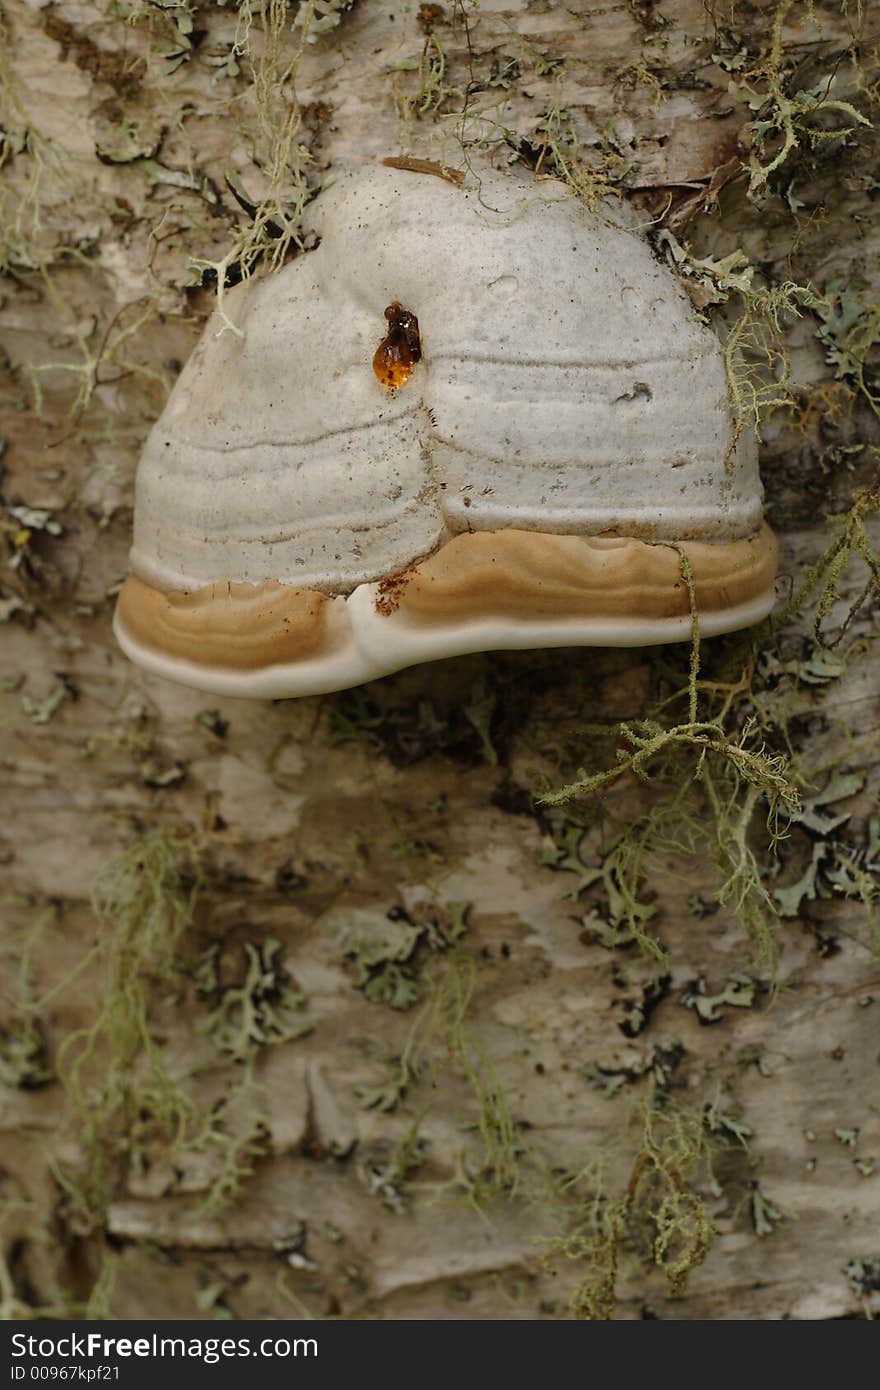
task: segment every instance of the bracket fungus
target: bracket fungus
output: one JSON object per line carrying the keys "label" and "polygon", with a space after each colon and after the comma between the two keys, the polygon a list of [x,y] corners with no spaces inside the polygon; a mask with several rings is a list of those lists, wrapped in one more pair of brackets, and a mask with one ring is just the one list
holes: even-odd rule
{"label": "bracket fungus", "polygon": [[309,227],[319,242],[275,275],[236,286],[225,302],[236,333],[213,317],[147,441],[137,474],[132,569],[119,598],[114,627],[125,653],[153,672],[214,693],[273,698],[341,690],[416,663],[480,650],[583,645],[644,645],[690,638],[692,591],[703,636],[759,621],[772,607],[777,545],[763,520],[754,436],[734,428],[720,345],[642,238],[607,209],[591,212],[556,181],[488,170],[471,185],[379,164],[339,176],[310,206]]}

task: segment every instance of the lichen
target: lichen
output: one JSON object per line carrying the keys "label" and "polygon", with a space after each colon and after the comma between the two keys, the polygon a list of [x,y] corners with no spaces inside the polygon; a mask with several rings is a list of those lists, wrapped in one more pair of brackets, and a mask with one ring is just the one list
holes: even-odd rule
{"label": "lichen", "polygon": [[243,1073],[236,1083],[229,1086],[224,1096],[211,1111],[192,1125],[185,1144],[180,1149],[209,1154],[212,1162],[212,1175],[206,1191],[195,1206],[197,1215],[208,1218],[217,1217],[237,1199],[246,1183],[254,1174],[257,1164],[269,1151],[265,1090],[255,1078],[253,1060],[249,1059],[244,1065]]}
{"label": "lichen", "polygon": [[[251,219],[237,228],[225,254],[217,261],[197,257],[193,265],[202,281],[207,276],[216,286],[217,308],[226,328],[239,335],[241,331],[225,313],[225,292],[227,285],[249,277],[261,261],[276,270],[294,250],[304,248],[302,214],[313,192],[307,180],[312,159],[307,146],[300,138],[304,118],[295,91],[298,66],[315,25],[316,0],[306,0],[297,18],[299,38],[291,53],[288,35],[288,8],[286,0],[269,0],[262,6],[251,0],[241,0],[233,50],[237,61],[245,64],[251,76],[253,116],[244,127],[255,165],[263,172],[267,192],[259,199],[244,198]],[[325,18],[339,10],[325,6]]]}
{"label": "lichen", "polygon": [[433,1104],[440,1078],[447,1069],[465,1081],[475,1114],[464,1122],[480,1138],[476,1151],[462,1149],[450,1187],[478,1210],[499,1199],[511,1199],[519,1188],[524,1150],[505,1090],[494,1061],[476,1037],[471,1016],[472,1004],[479,983],[475,960],[458,947],[444,958],[441,970],[432,976],[428,995],[410,1031],[401,1055],[390,1063],[384,1084],[359,1083],[354,1092],[363,1107],[390,1114],[408,1100],[415,1114],[403,1138],[379,1164],[381,1194],[387,1202],[389,1181],[397,1203],[402,1202],[401,1185],[410,1172],[424,1157],[419,1143],[421,1123]]}
{"label": "lichen", "polygon": [[711,1176],[711,1146],[702,1116],[667,1103],[659,1106],[649,1097],[639,1112],[639,1131],[625,1187],[616,1193],[609,1191],[604,1165],[599,1159],[561,1183],[568,1210],[568,1230],[545,1243],[544,1262],[555,1267],[562,1259],[576,1264],[579,1273],[571,1297],[571,1310],[578,1319],[607,1320],[615,1315],[623,1254],[633,1248],[664,1274],[670,1298],[683,1296],[691,1273],[708,1257],[716,1232],[700,1189]]}
{"label": "lichen", "polygon": [[92,1023],[71,1033],[59,1048],[56,1068],[75,1109],[84,1159],[80,1172],[69,1175],[68,1190],[78,1198],[84,1218],[95,1219],[104,1211],[113,1178],[115,1163],[129,1133],[138,1127],[142,1143],[155,1133],[170,1144],[179,1141],[192,1114],[192,1105],[168,1070],[162,1047],[154,1036],[150,1020],[151,982],[173,978],[177,947],[193,916],[197,879],[185,876],[182,863],[188,848],[185,842],[159,829],[136,839],[129,849],[105,868],[93,887],[92,905],[100,935],[90,955],[104,964],[104,977]]}
{"label": "lichen", "polygon": [[[790,91],[784,56],[784,26],[800,0],[778,0],[771,28],[769,45],[760,62],[742,73],[734,75],[733,88],[754,114],[748,128],[752,146],[749,163],[749,195],[754,198],[764,193],[772,177],[778,173],[803,142],[811,144],[838,144],[854,134],[858,128],[871,126],[868,118],[850,102],[833,96],[836,75],[833,71],[813,88]],[[830,130],[815,118],[829,114],[836,119]]]}
{"label": "lichen", "polygon": [[263,1048],[295,1040],[311,1032],[311,1025],[301,1016],[306,1000],[291,982],[279,958],[282,947],[281,941],[269,938],[260,943],[246,941],[242,948],[243,961],[232,963],[219,943],[213,943],[199,959],[195,977],[197,995],[211,1005],[211,1011],[199,1026],[219,1050],[236,1062],[245,1062]]}
{"label": "lichen", "polygon": [[35,975],[34,957],[48,925],[55,915],[51,908],[37,913],[16,943],[17,967],[7,970],[2,1012],[0,1016],[0,1082],[8,1086],[27,1090],[40,1088],[54,1078],[46,1040],[46,1030],[43,1015],[48,1000],[38,992]]}
{"label": "lichen", "polygon": [[469,1086],[477,1112],[476,1124],[482,1149],[475,1171],[462,1164],[457,1181],[477,1208],[500,1197],[512,1198],[516,1194],[520,1178],[519,1158],[522,1148],[507,1096],[494,1061],[472,1033],[468,1014],[477,985],[477,971],[473,959],[459,952],[452,959],[440,980],[432,1002],[432,1029],[443,1039],[449,1061],[462,1075]]}
{"label": "lichen", "polygon": [[754,1232],[759,1237],[766,1237],[771,1235],[788,1219],[786,1213],[778,1204],[763,1193],[758,1183],[753,1183],[749,1204]]}
{"label": "lichen", "polygon": [[[754,944],[758,964],[771,966],[776,955],[780,918],[791,910],[791,894],[774,895],[767,879],[778,867],[778,851],[790,829],[805,813],[798,778],[807,783],[811,774],[792,753],[784,704],[768,695],[762,683],[773,679],[772,673],[756,659],[762,630],[725,648],[716,644],[707,656],[715,670],[706,674],[707,649],[694,631],[686,679],[642,719],[610,725],[583,725],[584,735],[615,741],[615,762],[594,772],[581,769],[575,779],[554,790],[537,787],[539,804],[553,810],[586,803],[616,788],[624,777],[637,779],[664,796],[660,802],[618,829],[596,866],[581,863],[577,849],[582,833],[570,827],[554,863],[580,872],[577,895],[601,879],[611,911],[584,919],[588,931],[608,922],[607,945],[635,940],[647,951],[662,958],[662,947],[647,926],[655,914],[644,895],[658,852],[678,846],[693,854],[701,842],[707,846],[718,869],[717,901],[732,907]],[[811,608],[813,638],[823,651],[827,639],[838,644],[868,603],[880,596],[880,558],[868,532],[868,520],[880,510],[877,489],[858,492],[847,514],[829,519],[836,536],[806,573],[788,604],[765,624],[764,633],[776,635]],[[877,893],[862,852],[843,851],[834,861],[837,890],[861,900],[870,911]],[[865,566],[865,580],[831,640],[825,636],[825,625],[837,603],[843,578],[855,560]],[[821,680],[834,680],[845,667],[822,668]],[[688,716],[682,723],[669,716],[683,705]],[[742,663],[738,677],[729,670],[736,657]],[[870,838],[864,849],[872,855]]]}
{"label": "lichen", "polygon": [[[646,979],[615,998],[614,1027],[639,1040],[637,1057],[576,1056],[571,1073],[601,1094],[603,1136],[580,1173],[561,1177],[542,1137],[517,1122],[518,1105],[487,1033],[482,928],[438,948],[422,921],[406,960],[352,958],[364,995],[413,1009],[372,1015],[388,1044],[386,1070],[360,1083],[356,1095],[383,1129],[362,1173],[386,1207],[406,1211],[411,1194],[452,1190],[491,1217],[491,1203],[532,1203],[557,1214],[564,1232],[548,1256],[570,1272],[577,1315],[612,1316],[629,1277],[659,1267],[676,1293],[711,1247],[712,1147],[727,1143],[753,1162],[761,1141],[729,1100],[706,1103],[707,1080],[684,1075],[685,1049],[657,1032],[652,1006],[736,1031],[742,1007],[763,995],[763,973],[796,923],[811,926],[823,951],[835,948],[834,907],[876,914],[880,829],[859,762],[870,738],[847,728],[842,751],[807,751],[803,718],[833,716],[836,689],[870,653],[866,625],[880,594],[880,561],[874,536],[880,492],[864,479],[876,461],[878,305],[845,258],[822,254],[823,275],[812,279],[804,254],[832,208],[806,184],[846,161],[848,183],[872,199],[877,179],[866,157],[879,95],[859,66],[859,44],[837,54],[813,43],[808,76],[800,74],[803,45],[783,41],[798,9],[785,0],[749,33],[736,34],[731,6],[716,26],[715,61],[740,108],[742,160],[646,204],[655,242],[724,339],[736,428],[790,428],[799,447],[820,438],[822,469],[842,498],[857,467],[863,479],[830,520],[832,538],[772,620],[750,635],[703,644],[695,623],[690,650],[652,654],[647,694],[621,722],[587,725],[577,704],[541,748],[554,772],[534,781],[536,808],[523,787],[517,813],[534,816],[544,838],[544,867],[534,871],[572,901],[573,930],[630,963],[639,948],[657,960]],[[56,1211],[2,1195],[3,1234],[28,1221],[30,1239],[55,1248],[63,1231],[90,1232],[91,1297],[47,1287],[32,1299],[10,1256],[0,1259],[0,1317],[110,1317],[120,1256],[102,1237],[108,1197],[150,1158],[211,1160],[207,1190],[174,1201],[214,1219],[242,1194],[271,1148],[259,1068],[266,1047],[285,1046],[308,1017],[262,924],[224,948],[198,927],[195,844],[175,831],[154,791],[150,815],[160,819],[99,877],[93,908],[98,941],[63,978],[38,984],[31,937],[20,942],[23,973],[8,972],[0,1039],[2,1079],[24,1088],[50,1085],[56,1063],[72,1104],[60,1134]],[[322,179],[313,125],[329,121],[329,104],[298,105],[299,65],[306,44],[325,51],[338,39],[344,5],[328,0],[291,11],[281,0],[237,6],[235,42],[213,48],[194,37],[194,4],[117,6],[148,33],[169,131],[184,127],[174,84],[206,64],[217,78],[212,109],[242,133],[250,172],[210,175],[151,148],[124,106],[144,83],[145,63],[47,11],[42,28],[84,73],[108,82],[122,109],[99,153],[146,188],[157,256],[170,233],[220,299],[235,280],[301,252],[304,207]],[[86,314],[70,285],[77,275],[96,287],[101,237],[69,231],[94,219],[92,178],[44,135],[17,85],[5,32],[0,40],[0,165],[0,266],[11,271],[10,286],[36,295],[62,344],[15,376],[14,407],[57,425],[61,395],[82,444],[119,444],[101,401],[133,378],[156,394],[169,376],[140,359],[140,341],[155,334],[177,281],[151,260],[158,288],[117,317],[102,301]],[[512,30],[485,42],[477,5],[421,6],[421,38],[391,76],[405,146],[417,144],[458,170],[485,148],[562,179],[590,204],[637,182],[644,148],[661,127],[647,120],[594,132],[573,59],[541,52]],[[510,774],[505,731],[524,667],[504,679],[504,657],[485,662],[452,711],[435,698],[392,702],[375,689],[326,702],[332,750],[383,764],[376,831],[366,827],[338,877],[354,877],[377,842],[396,876],[435,874],[442,855],[414,825],[404,798],[406,769],[420,760]],[[691,898],[693,933],[717,929],[732,908],[755,945],[752,961],[725,962],[716,975],[670,989],[662,870],[673,855],[715,864],[715,880]],[[49,570],[39,548],[75,544],[78,519],[14,502],[1,522],[10,573],[29,590],[3,599],[0,615],[41,631]],[[185,766],[159,738],[158,714],[123,712],[97,725],[82,750],[106,778],[119,751],[134,765],[136,790],[180,783]],[[188,1041],[202,1019],[225,1067],[222,1096],[200,1110],[162,1038],[169,999],[191,997],[200,960],[203,993],[182,1033]],[[10,677],[10,709],[31,739],[63,739],[95,689],[62,676],[25,688]],[[640,10],[647,46],[614,80],[656,109],[682,76],[661,60],[669,29]],[[439,1183],[423,1123],[444,1079],[458,1086],[461,1148],[451,1183]],[[749,1187],[738,1214],[756,1238],[787,1239],[781,1197]],[[859,1253],[839,1276],[866,1306],[880,1286],[877,1255]],[[74,997],[92,1016],[53,1054],[52,1003]],[[782,224],[787,261],[778,274],[745,200]],[[825,362],[824,380],[795,380],[789,348],[794,337]],[[224,1282],[203,1282],[200,1312],[224,1312]],[[102,201],[120,228],[136,227],[144,212],[126,207]],[[869,1181],[875,1160],[847,1146],[841,1156]],[[205,710],[199,721],[219,740],[226,721]],[[361,1298],[364,1279],[352,1261],[345,1276]],[[184,236],[174,216],[200,203]],[[634,1127],[618,1112],[639,1097]],[[725,236],[691,217],[708,211]],[[297,1315],[304,1301],[282,1286]],[[828,424],[847,427],[832,446]]]}
{"label": "lichen", "polygon": [[411,1009],[421,998],[422,986],[419,978],[423,965],[431,953],[444,952],[457,943],[466,931],[469,903],[453,902],[449,904],[422,906],[410,916],[400,908],[392,910],[385,922],[378,923],[369,935],[360,934],[345,953],[355,964],[355,983],[369,1000],[401,1011]]}

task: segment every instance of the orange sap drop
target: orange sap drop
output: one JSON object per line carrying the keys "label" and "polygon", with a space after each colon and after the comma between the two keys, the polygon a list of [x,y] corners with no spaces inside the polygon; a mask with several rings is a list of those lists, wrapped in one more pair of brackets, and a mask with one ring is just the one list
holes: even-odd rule
{"label": "orange sap drop", "polygon": [[389,327],[385,337],[374,355],[372,364],[375,377],[386,390],[398,390],[410,379],[415,365],[421,358],[421,348],[418,321],[413,313],[395,301],[384,310]]}

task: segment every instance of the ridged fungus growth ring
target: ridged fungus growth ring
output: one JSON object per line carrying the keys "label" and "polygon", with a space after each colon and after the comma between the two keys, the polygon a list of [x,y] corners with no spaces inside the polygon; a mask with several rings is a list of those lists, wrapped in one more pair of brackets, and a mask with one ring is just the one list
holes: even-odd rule
{"label": "ridged fungus growth ring", "polygon": [[418,662],[480,650],[579,645],[638,645],[688,639],[693,622],[682,557],[686,555],[704,637],[762,619],[772,607],[777,545],[763,521],[754,437],[733,429],[720,346],[647,245],[610,206],[591,212],[556,181],[488,169],[466,181],[378,165],[339,176],[309,209],[317,246],[271,277],[251,280],[228,293],[226,310],[240,333],[223,332],[219,316],[209,323],[146,444],[137,474],[132,572],[121,591],[114,628],[126,654],[153,672],[214,693],[274,698],[339,690]]}

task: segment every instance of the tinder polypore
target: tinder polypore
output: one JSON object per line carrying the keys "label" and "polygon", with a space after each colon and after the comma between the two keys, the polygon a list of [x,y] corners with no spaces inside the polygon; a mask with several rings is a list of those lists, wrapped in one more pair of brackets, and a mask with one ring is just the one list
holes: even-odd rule
{"label": "tinder polypore", "polygon": [[147,442],[137,473],[132,570],[120,596],[114,628],[127,655],[154,672],[213,693],[274,698],[340,690],[416,663],[480,650],[583,645],[630,646],[688,639],[694,598],[703,636],[746,626],[767,615],[772,603],[777,547],[762,515],[754,436],[734,430],[720,345],[643,239],[606,207],[590,212],[561,182],[487,170],[461,184],[423,165],[418,172],[379,164],[339,176],[310,206],[309,228],[318,244],[275,274],[235,287],[210,321]]}

